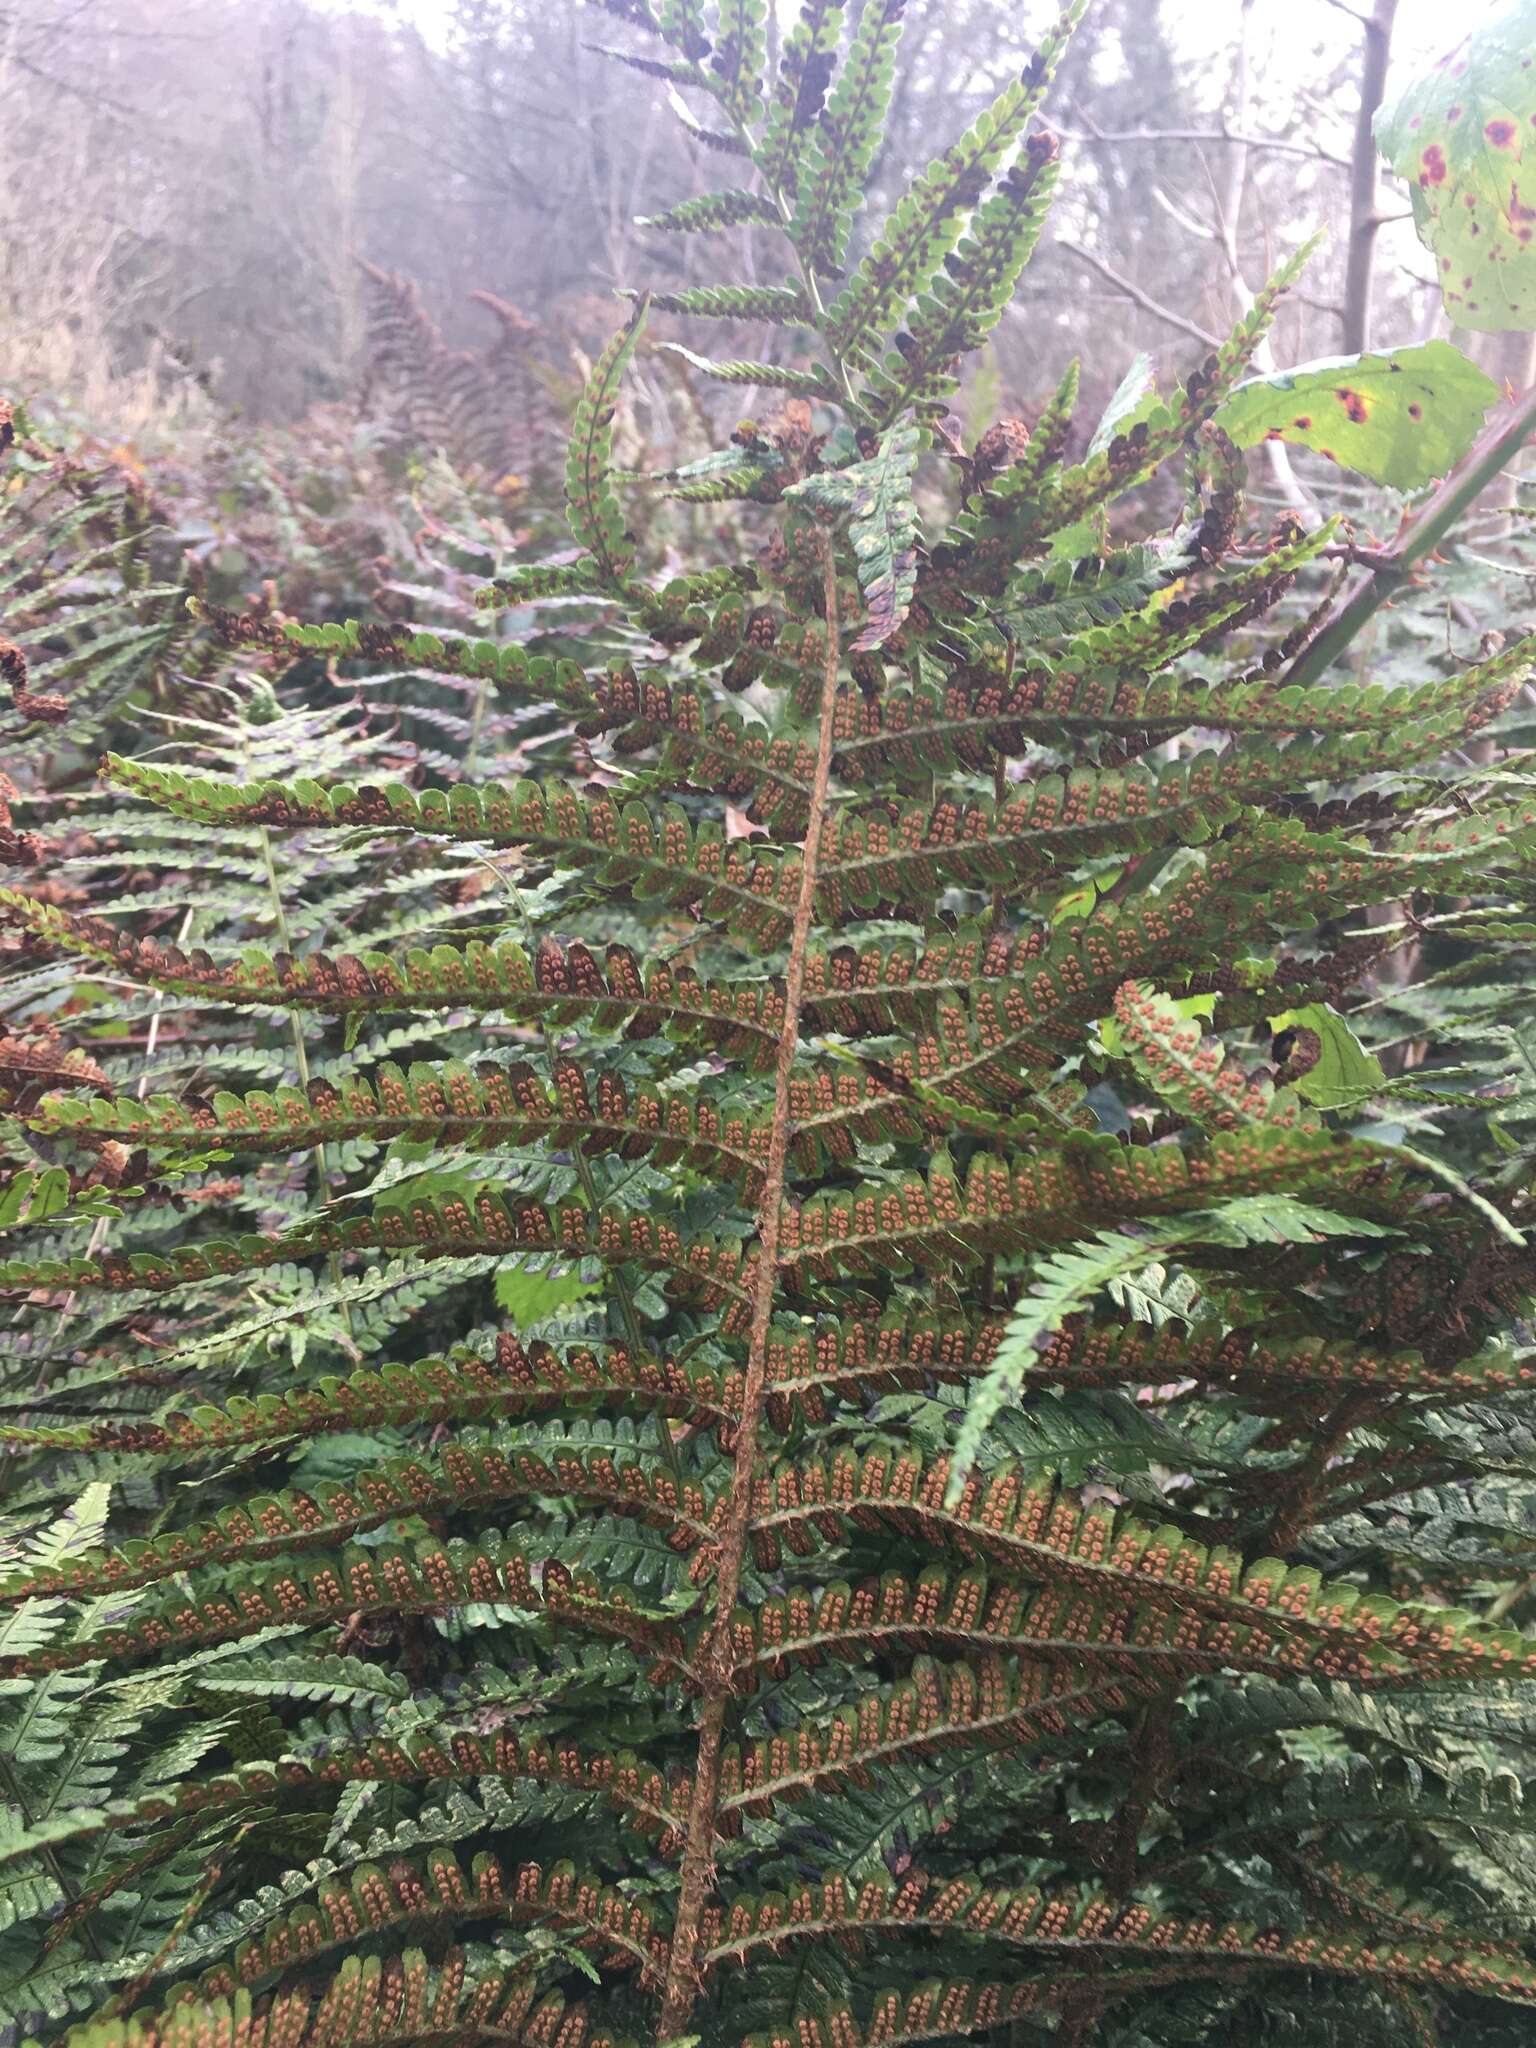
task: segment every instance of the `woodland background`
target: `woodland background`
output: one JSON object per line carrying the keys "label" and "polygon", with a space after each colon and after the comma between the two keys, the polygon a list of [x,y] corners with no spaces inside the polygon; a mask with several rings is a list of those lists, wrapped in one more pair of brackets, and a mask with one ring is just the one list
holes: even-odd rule
{"label": "woodland background", "polygon": [[[451,346],[481,347],[492,338],[476,289],[509,299],[546,328],[551,374],[612,331],[614,287],[641,277],[663,290],[693,281],[698,262],[728,261],[721,237],[645,236],[633,219],[718,183],[719,164],[673,120],[654,81],[599,54],[623,35],[598,9],[528,0],[463,0],[431,10],[356,12],[287,0],[13,0],[0,10],[0,356],[8,386],[137,451],[199,456],[202,436],[290,427],[316,404],[358,405],[370,365],[367,260],[414,280]],[[1341,0],[1099,0],[1062,67],[1049,110],[1072,166],[1062,205],[991,354],[992,398],[1027,409],[1079,351],[1109,388],[1138,349],[1178,366],[1222,330],[1285,250],[1322,221],[1331,238],[1282,314],[1274,345],[1280,363],[1448,331],[1426,259],[1412,238],[1402,194],[1377,181],[1367,126],[1393,51],[1410,69],[1472,23],[1418,0],[1378,0],[1371,15]],[[1029,52],[1036,12],[981,0],[929,0],[912,8],[893,119],[877,170],[877,203],[977,112]],[[650,378],[646,435],[662,445],[681,432],[692,394]],[[1529,336],[1473,344],[1487,366],[1523,386]],[[753,277],[772,257],[747,234],[735,274]]]}

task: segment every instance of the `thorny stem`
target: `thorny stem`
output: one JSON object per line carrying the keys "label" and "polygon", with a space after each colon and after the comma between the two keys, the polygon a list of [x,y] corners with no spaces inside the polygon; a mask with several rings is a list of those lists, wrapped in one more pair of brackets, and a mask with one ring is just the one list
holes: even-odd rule
{"label": "thorny stem", "polygon": [[1332,620],[1325,622],[1282,679],[1286,686],[1312,684],[1351,645],[1377,610],[1389,601],[1416,563],[1439,546],[1493,480],[1536,431],[1536,390],[1534,386],[1509,410],[1501,412],[1414,517],[1405,525],[1388,557],[1359,581]]}
{"label": "thorny stem", "polygon": [[751,1322],[727,1519],[720,1538],[714,1619],[703,1644],[697,1754],[679,1896],[658,2038],[663,2044],[682,2034],[701,1987],[697,1960],[704,1908],[712,1885],[723,1735],[733,1685],[731,1621],[737,1601],[751,1521],[759,1425],[766,1397],[768,1340],[778,1269],[779,1226],[790,1138],[790,1079],[797,1048],[821,842],[830,779],[840,662],[836,559],[830,535],[820,531],[826,635],[816,759],[785,978],[785,1006],[774,1069],[774,1111],[763,1187],[757,1213],[758,1256],[753,1282]]}

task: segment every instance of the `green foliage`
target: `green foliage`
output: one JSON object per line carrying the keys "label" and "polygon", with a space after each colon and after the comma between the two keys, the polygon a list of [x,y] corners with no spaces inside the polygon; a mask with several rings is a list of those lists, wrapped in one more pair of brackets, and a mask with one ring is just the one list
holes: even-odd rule
{"label": "green foliage", "polygon": [[917,511],[912,499],[912,483],[919,455],[919,433],[913,426],[894,427],[881,438],[873,456],[805,479],[787,493],[829,510],[845,513],[868,615],[866,626],[854,644],[854,651],[872,651],[891,639],[909,612],[917,578]]}
{"label": "green foliage", "polygon": [[[1536,832],[1522,700],[1536,641],[1306,675],[1345,529],[1249,528],[1240,448],[1344,389],[1370,401],[1335,454],[1410,489],[1461,457],[1488,393],[1436,346],[1244,382],[1298,257],[1179,385],[1131,364],[1093,433],[1071,441],[1075,364],[1034,418],[966,434],[948,404],[1034,249],[1057,168],[1040,113],[1079,6],[862,245],[856,227],[893,91],[901,4],[808,1],[776,37],[762,0],[613,0],[641,70],[711,113],[685,120],[750,183],[685,200],[656,225],[771,229],[785,283],[697,282],[637,303],[576,402],[552,561],[528,561],[463,499],[447,557],[404,587],[427,616],[289,618],[140,576],[141,531],[98,534],[30,480],[2,503],[23,541],[4,659],[36,834],[5,822],[0,1057],[0,1282],[11,1319],[0,1396],[8,1484],[0,1568],[0,2028],[47,2048],[317,2048],[489,2037],[534,2048],[847,2048],[911,2040],[1183,2048],[1197,2040],[1514,2043],[1536,2003],[1536,1894],[1527,1871],[1535,1710],[1530,1198],[1536,1146],[1527,969]],[[613,434],[648,307],[796,330],[794,361],[684,359],[788,402],[659,480],[686,506],[740,501],[666,584]],[[352,708],[375,692],[430,745]]]}
{"label": "green foliage", "polygon": [[[895,64],[906,0],[864,0],[852,42],[814,127],[806,126],[803,150],[785,164],[785,173],[793,172],[793,215],[791,234],[796,248],[810,269],[834,274],[843,266],[853,211],[863,196],[865,179],[881,137],[895,75]],[[759,166],[773,164],[779,134],[771,127]]]}
{"label": "green foliage", "polygon": [[573,538],[593,557],[603,584],[619,589],[635,555],[623,532],[621,513],[610,488],[612,420],[622,375],[640,337],[647,311],[643,299],[597,361],[573,419],[566,463],[566,510]]}

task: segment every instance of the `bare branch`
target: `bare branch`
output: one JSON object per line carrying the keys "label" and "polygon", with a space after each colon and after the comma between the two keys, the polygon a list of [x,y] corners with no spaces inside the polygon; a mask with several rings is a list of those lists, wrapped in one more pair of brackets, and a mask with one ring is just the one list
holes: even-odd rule
{"label": "bare branch", "polygon": [[1220,238],[1214,230],[1184,211],[1161,186],[1155,184],[1150,187],[1154,199],[1181,228],[1203,240],[1217,242]]}
{"label": "bare branch", "polygon": [[1090,122],[1084,132],[1061,129],[1056,130],[1063,140],[1089,144],[1135,145],[1224,143],[1320,161],[1339,168],[1347,168],[1349,160],[1314,143],[1294,142],[1283,138],[1249,135],[1225,127],[1209,130],[1192,129],[1103,131]]}
{"label": "bare branch", "polygon": [[1133,282],[1089,250],[1074,242],[1058,239],[1057,246],[1079,258],[1137,306],[1159,320],[1209,347],[1219,346],[1219,340],[1217,336],[1154,300]]}
{"label": "bare branch", "polygon": [[1397,0],[1377,0],[1375,14],[1362,18],[1362,50],[1351,173],[1351,210],[1342,326],[1344,347],[1355,354],[1368,349],[1375,276],[1376,237],[1386,216],[1382,214],[1378,156],[1373,122],[1385,94]]}

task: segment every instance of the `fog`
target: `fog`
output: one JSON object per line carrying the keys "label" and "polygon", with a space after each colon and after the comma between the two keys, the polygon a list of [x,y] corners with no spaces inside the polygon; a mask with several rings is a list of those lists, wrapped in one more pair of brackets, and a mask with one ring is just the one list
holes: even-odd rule
{"label": "fog", "polygon": [[[0,238],[5,264],[0,355],[8,388],[85,426],[142,440],[212,416],[292,423],[317,403],[356,404],[371,363],[369,263],[411,280],[451,346],[484,348],[496,325],[470,294],[490,291],[540,323],[556,356],[591,351],[614,324],[616,288],[682,283],[728,239],[649,235],[634,217],[721,182],[719,158],[671,119],[661,84],[603,52],[639,47],[625,23],[596,7],[489,0],[352,9],[298,0],[15,0],[0,13]],[[1110,377],[1140,348],[1180,361],[1223,326],[1277,259],[1320,223],[1334,231],[1276,332],[1281,362],[1331,352],[1386,324],[1397,338],[1444,331],[1425,262],[1402,218],[1407,202],[1383,183],[1372,247],[1370,313],[1349,304],[1350,170],[1367,39],[1354,8],[1328,0],[1098,0],[1062,69],[1047,115],[1062,134],[1068,172],[1049,238],[997,339],[991,367],[1003,392],[1023,400],[1084,343]],[[1022,63],[1052,10],[988,0],[919,0],[911,11],[895,117],[879,176],[892,187]],[[1444,11],[1423,0],[1377,10],[1391,25],[1396,63],[1417,63],[1443,30]],[[771,237],[739,233],[736,275],[772,281]]]}

